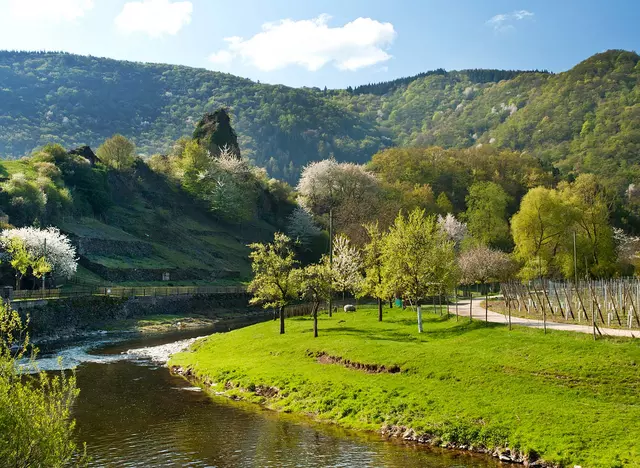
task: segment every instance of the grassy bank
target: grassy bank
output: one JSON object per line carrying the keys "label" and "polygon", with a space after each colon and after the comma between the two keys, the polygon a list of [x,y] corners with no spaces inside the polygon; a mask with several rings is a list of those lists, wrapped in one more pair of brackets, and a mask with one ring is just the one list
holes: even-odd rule
{"label": "grassy bank", "polygon": [[279,336],[274,321],[210,337],[196,345],[195,351],[174,355],[170,365],[188,369],[203,382],[214,382],[212,390],[288,412],[303,413],[350,428],[377,431],[386,425],[409,427],[438,443],[492,447],[509,447],[556,464],[592,466],[639,466],[640,458],[640,340],[593,340],[590,336],[558,332],[545,334],[540,330],[517,328],[510,332],[504,326],[447,319],[434,314],[425,316],[425,332],[419,336],[412,311],[385,310],[385,322],[377,323],[375,307],[320,318],[320,337],[314,340],[310,318],[287,319],[287,335]]}

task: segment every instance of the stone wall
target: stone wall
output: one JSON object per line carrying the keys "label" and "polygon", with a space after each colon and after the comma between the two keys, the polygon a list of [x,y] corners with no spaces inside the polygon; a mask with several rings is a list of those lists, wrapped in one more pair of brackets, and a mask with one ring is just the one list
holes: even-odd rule
{"label": "stone wall", "polygon": [[179,315],[198,314],[213,318],[218,317],[221,313],[236,309],[240,315],[249,310],[248,301],[249,297],[245,294],[210,294],[206,295],[191,295],[156,297],[119,298],[104,296],[14,302],[11,306],[25,316],[29,316],[32,335],[35,339],[54,336],[69,335],[103,328],[113,321],[142,317],[150,315]]}

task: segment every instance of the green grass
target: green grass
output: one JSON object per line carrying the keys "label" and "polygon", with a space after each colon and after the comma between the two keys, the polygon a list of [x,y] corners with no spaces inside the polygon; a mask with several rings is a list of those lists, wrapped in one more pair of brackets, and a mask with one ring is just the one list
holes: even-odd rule
{"label": "green grass", "polygon": [[[170,364],[190,368],[201,381],[215,382],[211,389],[283,411],[307,415],[354,429],[377,431],[385,424],[405,426],[452,443],[491,447],[506,446],[528,453],[535,452],[547,461],[565,465],[580,464],[584,466],[640,466],[640,341],[607,339],[594,342],[590,336],[563,332],[543,334],[542,330],[516,328],[510,332],[504,326],[444,318],[437,315],[425,315],[425,332],[418,335],[413,312],[385,308],[385,322],[377,323],[375,309],[371,307],[352,313],[338,313],[332,318],[320,317],[320,338],[313,339],[311,319],[305,318],[287,319],[287,334],[279,336],[277,322],[268,322],[223,334],[214,335],[196,344],[195,351],[175,355]],[[401,367],[401,373],[369,373],[336,364],[320,364],[315,356],[319,351],[359,363]],[[262,386],[279,388],[278,396],[266,398],[251,391]]]}

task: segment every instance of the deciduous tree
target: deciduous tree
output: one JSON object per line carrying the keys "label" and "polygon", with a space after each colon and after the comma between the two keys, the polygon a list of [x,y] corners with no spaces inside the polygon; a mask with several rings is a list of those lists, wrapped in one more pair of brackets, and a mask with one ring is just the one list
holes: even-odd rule
{"label": "deciduous tree", "polygon": [[108,139],[97,149],[96,154],[102,162],[118,170],[125,170],[131,168],[135,159],[135,145],[125,137],[119,134],[117,134]]}
{"label": "deciduous tree", "polygon": [[285,319],[284,312],[287,305],[299,296],[300,286],[300,276],[292,247],[290,238],[281,233],[276,233],[272,243],[254,243],[249,246],[252,251],[249,256],[252,262],[254,277],[247,289],[253,294],[251,304],[261,304],[266,308],[278,308],[280,321],[280,334],[285,334]]}

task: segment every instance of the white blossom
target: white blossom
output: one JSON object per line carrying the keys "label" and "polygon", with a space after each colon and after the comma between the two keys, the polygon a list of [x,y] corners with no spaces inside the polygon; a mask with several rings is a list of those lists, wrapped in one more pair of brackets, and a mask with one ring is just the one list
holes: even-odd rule
{"label": "white blossom", "polygon": [[314,221],[310,213],[305,209],[301,207],[297,207],[288,218],[287,234],[293,239],[297,240],[301,245],[306,246],[310,243],[312,238],[319,235],[321,231]]}
{"label": "white blossom", "polygon": [[[44,256],[47,262],[51,265],[53,272],[61,276],[69,278],[74,275],[77,269],[77,261],[75,248],[71,243],[68,237],[60,232],[57,228],[51,227],[44,229],[40,229],[32,227],[24,227],[4,230],[0,236],[0,245],[6,248],[10,239],[14,238],[18,238],[22,240],[28,252],[34,257],[38,258]],[[45,238],[46,240],[46,252],[45,249]]]}
{"label": "white blossom", "polygon": [[640,237],[627,235],[621,228],[613,228],[614,238],[618,259],[624,263],[634,264],[638,258],[638,253],[640,250]]}
{"label": "white blossom", "polygon": [[300,198],[301,205],[315,214],[322,214],[348,200],[359,201],[367,200],[373,191],[377,190],[378,181],[374,174],[366,170],[363,166],[351,163],[338,163],[333,158],[312,163],[304,168],[297,188]]}
{"label": "white blossom", "polygon": [[506,253],[483,246],[477,246],[462,253],[458,260],[462,276],[461,280],[462,284],[485,283],[491,281],[504,281],[511,278],[515,273],[517,269],[517,265]]}
{"label": "white blossom", "polygon": [[361,272],[363,265],[360,253],[355,247],[351,246],[349,239],[343,235],[339,235],[334,239],[333,246],[333,260],[332,269],[334,273],[334,283],[337,290],[356,292],[360,289],[363,279]]}
{"label": "white blossom", "polygon": [[458,248],[467,235],[467,224],[457,220],[453,214],[449,213],[444,218],[439,214],[437,220],[439,228],[445,233],[449,240],[453,241],[456,247]]}

